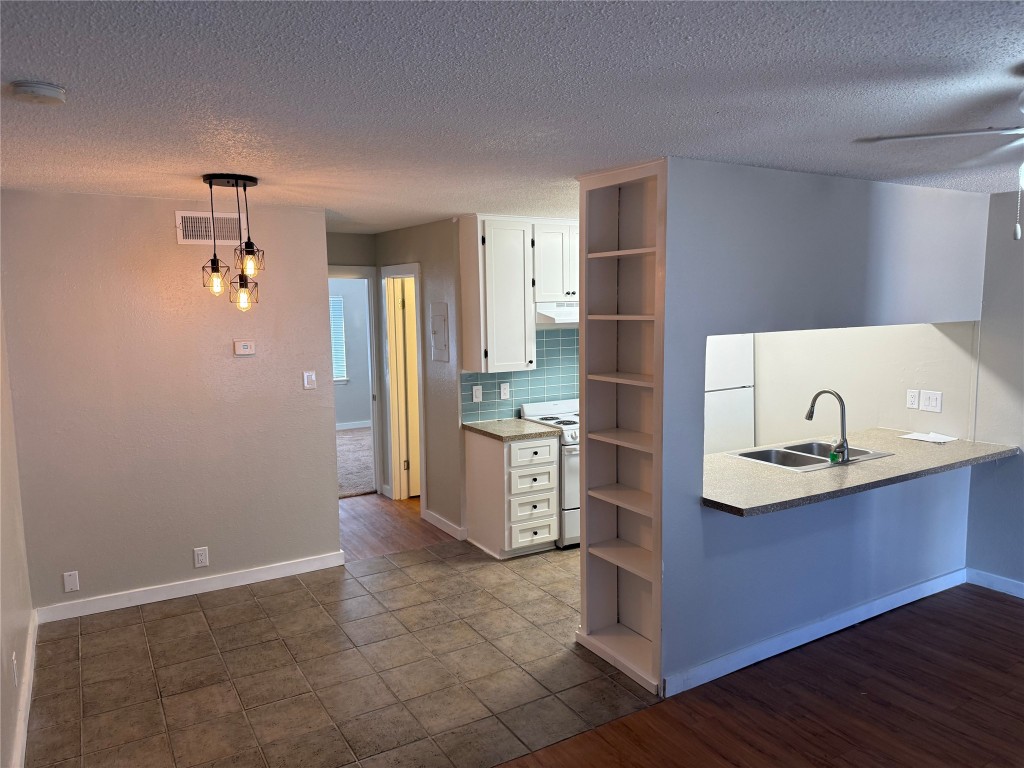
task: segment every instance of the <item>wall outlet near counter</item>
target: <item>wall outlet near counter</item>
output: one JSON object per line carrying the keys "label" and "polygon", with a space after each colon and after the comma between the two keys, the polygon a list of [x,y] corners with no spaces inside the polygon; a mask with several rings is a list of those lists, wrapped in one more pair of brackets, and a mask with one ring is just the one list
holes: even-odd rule
{"label": "wall outlet near counter", "polygon": [[914,389],[908,389],[906,392],[906,408],[911,409],[919,409],[919,404],[920,390]]}
{"label": "wall outlet near counter", "polygon": [[482,389],[482,385],[474,385],[472,388],[472,402],[477,403],[482,402],[483,398]]}
{"label": "wall outlet near counter", "polygon": [[920,410],[937,413],[942,412],[942,392],[936,391],[921,390]]}
{"label": "wall outlet near counter", "polygon": [[500,383],[500,400],[506,400],[510,399],[510,383]]}

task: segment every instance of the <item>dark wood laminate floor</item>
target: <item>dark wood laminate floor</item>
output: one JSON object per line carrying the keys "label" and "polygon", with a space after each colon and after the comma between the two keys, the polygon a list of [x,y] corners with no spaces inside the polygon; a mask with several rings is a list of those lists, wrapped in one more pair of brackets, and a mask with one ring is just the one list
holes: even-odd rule
{"label": "dark wood laminate floor", "polygon": [[420,498],[394,501],[378,493],[339,499],[339,518],[342,548],[345,552],[347,561],[356,561],[378,556],[417,549],[454,540],[451,536],[420,518]]}
{"label": "dark wood laminate floor", "polygon": [[1024,601],[975,586],[964,585],[917,602],[740,671],[506,764],[507,768],[625,768],[631,766],[739,766],[865,768],[1021,768],[1024,764]]}

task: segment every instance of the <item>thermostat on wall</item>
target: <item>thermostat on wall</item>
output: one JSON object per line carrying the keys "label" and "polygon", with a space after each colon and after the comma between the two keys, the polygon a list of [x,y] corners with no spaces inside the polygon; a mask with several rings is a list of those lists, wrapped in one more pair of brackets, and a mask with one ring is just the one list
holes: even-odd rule
{"label": "thermostat on wall", "polygon": [[234,350],[234,356],[250,356],[255,355],[255,342],[252,340],[233,340]]}

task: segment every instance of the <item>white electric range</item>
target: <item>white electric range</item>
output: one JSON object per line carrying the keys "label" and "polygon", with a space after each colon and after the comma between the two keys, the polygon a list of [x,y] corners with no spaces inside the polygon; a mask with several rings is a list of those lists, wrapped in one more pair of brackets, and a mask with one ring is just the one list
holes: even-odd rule
{"label": "white electric range", "polygon": [[523,419],[548,426],[559,427],[562,431],[560,438],[560,502],[561,518],[556,546],[562,548],[580,543],[580,509],[579,438],[581,429],[579,419],[579,399],[571,399],[528,404],[521,406],[521,415]]}

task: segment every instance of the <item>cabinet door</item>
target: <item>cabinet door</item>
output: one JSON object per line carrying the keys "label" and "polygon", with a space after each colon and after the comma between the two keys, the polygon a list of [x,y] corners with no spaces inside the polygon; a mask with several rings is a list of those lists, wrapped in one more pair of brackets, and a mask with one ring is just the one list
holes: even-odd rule
{"label": "cabinet door", "polygon": [[579,301],[579,229],[576,225],[569,228],[569,242],[567,255],[563,262],[563,286],[564,290],[572,301]]}
{"label": "cabinet door", "polygon": [[569,258],[570,238],[568,225],[546,224],[534,225],[534,266],[536,282],[533,292],[535,302],[571,301],[570,290],[566,284],[566,265]]}
{"label": "cabinet door", "polygon": [[533,263],[531,246],[532,225],[528,223],[497,220],[484,220],[483,227],[485,242],[483,246],[486,341],[485,372],[529,370],[535,368],[536,348],[536,318],[532,295]]}

